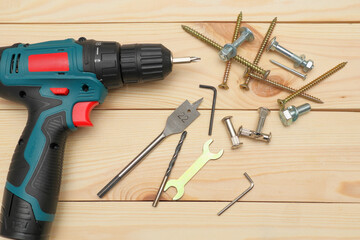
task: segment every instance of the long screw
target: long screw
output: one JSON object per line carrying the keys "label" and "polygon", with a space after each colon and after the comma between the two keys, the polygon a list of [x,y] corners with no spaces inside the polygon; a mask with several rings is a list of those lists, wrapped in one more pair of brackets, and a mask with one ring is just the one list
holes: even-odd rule
{"label": "long screw", "polygon": [[161,195],[169,177],[170,177],[171,172],[182,146],[185,139],[187,135],[187,133],[188,132],[184,131],[181,136],[177,146],[176,147],[174,154],[165,173],[165,174],[161,183],[155,199],[152,205],[154,207],[156,207],[157,206]]}
{"label": "long screw", "polygon": [[303,93],[314,86],[327,78],[341,69],[348,63],[346,62],[342,62],[333,68],[323,74],[314,80],[307,84],[301,88],[284,99],[278,99],[277,101],[281,108],[283,108],[287,102],[288,102],[300,94]]}
{"label": "long screw", "polygon": [[[198,39],[206,43],[219,51],[223,48],[221,45],[193,29],[185,25],[182,25],[182,28],[188,33]],[[258,73],[265,77],[266,77],[269,75],[270,71],[268,69],[267,71],[256,65],[251,63],[251,62],[242,57],[238,55],[233,58],[234,60],[248,68],[252,69],[253,71]]]}
{"label": "long screw", "polygon": [[[229,88],[227,84],[231,67],[231,60],[230,60],[226,62],[226,65],[224,74],[223,81],[222,83],[218,85],[219,88],[227,90]],[[237,18],[236,24],[233,36],[232,42],[234,42],[237,38],[239,34],[239,31],[242,19],[242,13],[241,11]]]}
{"label": "long screw", "polygon": [[[252,79],[260,81],[269,85],[276,88],[293,93],[297,91],[297,90],[279,83],[273,81],[269,79],[264,79],[260,76],[257,75],[253,73],[249,73],[249,75]],[[299,95],[304,98],[312,101],[318,103],[323,103],[323,101],[318,98],[315,97],[304,92]]]}
{"label": "long screw", "polygon": [[250,186],[242,193],[237,197],[230,203],[220,211],[216,214],[219,216],[222,214],[233,205],[245,195],[254,187],[254,183],[253,181],[247,173],[245,172],[244,174],[247,179],[250,183]]}
{"label": "long screw", "polygon": [[[275,17],[272,21],[270,25],[262,42],[258,52],[253,62],[254,65],[258,65],[258,64],[263,53],[274,29],[276,25],[277,21],[277,17]],[[249,86],[248,85],[251,79],[248,75],[244,83],[240,85],[240,89],[241,88],[245,90],[249,90]],[[246,71],[246,73],[250,71],[248,68]]]}

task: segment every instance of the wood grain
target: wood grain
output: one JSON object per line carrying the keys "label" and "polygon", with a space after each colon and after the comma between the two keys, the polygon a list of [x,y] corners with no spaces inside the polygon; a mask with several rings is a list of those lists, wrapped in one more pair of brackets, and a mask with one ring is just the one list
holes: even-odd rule
{"label": "wood grain", "polygon": [[171,1],[161,0],[154,1],[138,0],[127,1],[107,0],[103,1],[91,0],[80,0],[76,1],[64,0],[43,1],[39,0],[4,0],[0,2],[0,22],[21,22],[25,23],[52,22],[80,22],[84,23],[93,22],[158,22],[181,21],[235,21],[238,13],[243,10],[245,21],[269,21],[276,16],[282,21],[313,22],[330,22],[359,21],[360,2],[357,0],[329,1],[325,0],[313,1],[309,0],[295,1],[278,1],[274,0],[264,1],[260,0],[248,1],[241,1],[219,0],[214,1],[192,0],[175,0]]}
{"label": "wood grain", "polygon": [[[46,24],[34,25],[0,24],[0,31],[8,33],[0,39],[0,45],[6,46],[19,41],[34,43],[42,41],[72,37],[77,38],[81,36],[101,40],[114,40],[124,44],[137,42],[162,43],[174,52],[174,56],[196,55],[203,59],[197,63],[174,66],[174,71],[165,80],[138,85],[134,85],[111,91],[104,104],[98,108],[107,109],[147,109],[174,108],[185,98],[197,99],[206,97],[200,108],[211,108],[212,93],[207,90],[199,89],[198,84],[206,84],[216,86],[221,82],[225,66],[217,56],[217,52],[198,40],[185,33],[177,23],[148,24]],[[260,63],[263,68],[272,70],[270,78],[293,87],[298,88],[343,61],[349,62],[345,68],[309,91],[309,93],[322,99],[326,104],[312,104],[313,109],[359,110],[360,102],[360,85],[358,81],[360,75],[357,68],[360,64],[360,31],[359,24],[278,24],[274,32],[279,42],[296,53],[303,54],[315,61],[315,67],[308,75],[308,80],[304,81],[269,63],[269,58],[277,60],[291,67],[292,63],[275,53],[265,53]],[[219,90],[217,108],[222,109],[256,109],[260,106],[266,106],[270,108],[278,108],[276,101],[279,98],[284,98],[287,94],[271,87],[256,82],[250,83],[251,91],[245,92],[237,86],[244,81],[242,77],[244,69],[240,64],[233,64],[229,79],[230,91]],[[234,23],[198,23],[189,25],[208,35],[223,44],[231,37],[234,27]],[[257,37],[252,43],[248,43],[239,49],[241,55],[252,61],[255,56],[263,36],[269,24],[257,23],[243,26],[251,27]],[[11,109],[22,108],[22,106],[0,99],[0,109]],[[298,105],[308,100],[298,98],[291,103]]]}
{"label": "wood grain", "polygon": [[227,239],[231,240],[242,239],[300,240],[304,239],[327,240],[360,239],[360,204],[321,204],[311,203],[305,204],[279,203],[254,203],[240,202],[236,204],[220,217],[215,214],[227,204],[223,202],[201,203],[167,203],[161,202],[157,208],[153,208],[150,202],[135,203],[131,202],[116,203],[106,202],[89,203],[67,202],[60,202],[58,210],[58,214],[55,221],[51,239],[107,240],[118,239],[134,240],[151,239],[166,239],[170,238],[175,240],[192,239],[206,239],[210,240]]}
{"label": "wood grain", "polygon": [[[329,112],[312,112],[300,117],[298,121],[288,128],[281,126],[277,110],[270,113],[263,130],[267,133],[271,131],[273,138],[270,144],[243,138],[243,147],[235,151],[230,149],[231,144],[221,120],[225,115],[234,115],[233,121],[236,128],[242,125],[247,128],[254,129],[259,115],[256,111],[234,111],[216,110],[213,141],[210,149],[214,153],[224,148],[225,152],[220,160],[211,161],[188,183],[182,200],[213,201],[229,201],[249,186],[243,174],[246,170],[255,182],[255,188],[247,198],[248,201],[340,202],[360,202],[359,181],[360,159],[359,113]],[[172,112],[168,110],[97,110],[92,114],[93,128],[83,128],[69,136],[67,144],[60,200],[73,201],[91,201],[98,200],[96,194],[101,188],[162,131],[167,117]],[[168,138],[106,196],[103,200],[135,200],[140,201],[153,199],[180,136],[176,135]],[[3,189],[12,154],[25,122],[26,112],[22,110],[2,110],[0,116],[0,150],[1,155],[0,168],[0,196]],[[171,177],[178,178],[201,154],[202,145],[210,138],[207,134],[210,111],[202,110],[201,115],[188,129],[188,134]],[[170,188],[162,198],[169,200],[174,196],[175,190]]]}
{"label": "wood grain", "polygon": [[[92,116],[93,128],[82,128],[70,135],[67,142],[59,207],[50,239],[83,239],[90,240],[123,239],[127,240],[150,239],[196,239],[301,240],[305,239],[326,240],[345,240],[360,239],[360,150],[360,86],[359,82],[360,50],[360,0],[327,1],[293,1],[263,0],[243,1],[221,0],[164,1],[70,0],[2,0],[0,4],[0,46],[8,46],[18,42],[31,43],[84,36],[90,39],[119,42],[123,44],[138,43],[162,43],[173,52],[174,57],[198,56],[203,59],[195,64],[174,66],[173,71],[166,80],[146,84],[129,86],[111,91],[105,102],[94,110]],[[225,150],[223,157],[209,163],[187,184],[184,197],[178,202],[170,201],[176,190],[168,189],[156,210],[151,204],[180,135],[170,136],[101,201],[95,194],[117,173],[161,132],[168,115],[185,99],[192,101],[205,97],[200,109],[201,115],[188,129],[188,135],[171,176],[177,179],[200,154],[203,143],[210,138],[207,134],[212,97],[212,91],[197,88],[199,84],[217,85],[221,82],[225,66],[219,59],[216,51],[181,30],[181,24],[189,25],[222,44],[229,42],[232,37],[237,14],[243,10],[244,25],[255,33],[255,40],[239,48],[239,54],[252,61],[271,20],[277,16],[278,23],[273,34],[283,46],[297,54],[304,54],[316,64],[305,82],[273,65],[267,60],[274,59],[292,68],[292,63],[274,53],[264,53],[259,66],[271,70],[270,79],[298,88],[344,60],[349,62],[345,68],[308,92],[322,99],[326,104],[312,104],[313,111],[303,116],[293,125],[287,128],[281,125],[277,111],[272,111],[265,124],[264,132],[272,132],[273,138],[270,144],[242,138],[243,146],[235,151],[230,149],[230,140],[220,119],[227,115],[233,115],[234,126],[255,129],[258,117],[257,108],[261,106],[278,109],[276,100],[288,94],[256,82],[250,82],[250,92],[243,92],[238,86],[243,80],[244,66],[233,64],[229,79],[230,91],[219,90],[211,151]],[[2,195],[13,150],[26,122],[27,112],[19,105],[0,98],[0,200]],[[242,174],[246,171],[256,183],[253,190],[221,217],[216,216],[217,212],[250,185]],[[309,101],[297,97],[291,104],[298,105]]]}

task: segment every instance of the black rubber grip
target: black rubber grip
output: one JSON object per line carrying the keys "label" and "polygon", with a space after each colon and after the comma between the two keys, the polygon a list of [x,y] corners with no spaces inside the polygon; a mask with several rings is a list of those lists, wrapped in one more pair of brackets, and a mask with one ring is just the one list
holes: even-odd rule
{"label": "black rubber grip", "polygon": [[[8,174],[7,180],[11,185],[22,188],[25,193],[18,192],[16,195],[5,189],[3,201],[1,219],[0,235],[16,239],[42,239],[48,237],[51,221],[42,221],[36,218],[36,213],[47,214],[55,214],[58,200],[61,178],[63,158],[66,137],[68,130],[65,112],[59,112],[49,116],[42,120],[40,114],[45,111],[62,104],[60,100],[42,97],[39,92],[39,87],[10,87],[0,86],[2,97],[25,104],[28,110],[28,120],[25,128],[19,140],[14,153]],[[35,133],[35,125],[39,120],[43,121],[39,130],[39,134],[45,137],[45,143],[42,147],[39,159],[25,159],[25,152],[28,144],[37,144],[37,140],[29,143],[31,134]],[[40,209],[35,209],[27,200],[29,197],[37,200]],[[25,178],[31,169],[34,169],[30,178]],[[25,180],[27,182],[24,190],[22,185]]]}

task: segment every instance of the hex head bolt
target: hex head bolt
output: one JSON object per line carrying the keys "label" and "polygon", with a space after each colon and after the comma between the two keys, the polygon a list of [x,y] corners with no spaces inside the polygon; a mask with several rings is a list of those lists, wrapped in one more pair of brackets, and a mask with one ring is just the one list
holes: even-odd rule
{"label": "hex head bolt", "polygon": [[225,61],[229,61],[229,60],[237,55],[237,48],[242,44],[247,41],[250,42],[254,40],[254,36],[252,32],[249,28],[243,27],[241,28],[240,29],[240,37],[232,43],[230,45],[229,43],[224,46],[218,53],[221,60]]}
{"label": "hex head bolt", "polygon": [[294,67],[296,68],[301,66],[304,72],[308,72],[313,69],[314,65],[314,62],[311,60],[306,61],[305,59],[305,55],[298,56],[281,46],[279,44],[276,40],[276,37],[274,37],[271,41],[267,49],[267,51],[272,50],[270,51],[275,51],[283,55],[288,58],[294,62]]}
{"label": "hex head bolt", "polygon": [[242,143],[240,142],[239,138],[236,133],[233,125],[231,121],[232,116],[227,116],[222,119],[222,120],[226,127],[230,136],[230,137],[232,144],[232,149],[236,149],[240,147]]}
{"label": "hex head bolt", "polygon": [[298,119],[298,117],[310,111],[311,109],[311,105],[307,103],[300,106],[296,107],[292,105],[287,108],[280,111],[279,110],[280,119],[284,126],[288,126],[290,125]]}

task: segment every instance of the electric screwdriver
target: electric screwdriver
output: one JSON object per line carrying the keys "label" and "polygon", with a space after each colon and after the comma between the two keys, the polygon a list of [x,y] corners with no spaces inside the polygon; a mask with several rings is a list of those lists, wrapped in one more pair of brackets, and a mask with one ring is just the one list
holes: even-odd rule
{"label": "electric screwdriver", "polygon": [[162,79],[170,73],[174,63],[185,63],[200,60],[195,57],[173,58],[171,52],[161,44],[137,44],[121,45],[117,42],[88,40],[82,37],[77,40],[71,39],[44,42],[35,44],[15,44],[11,46],[0,48],[0,97],[23,104],[28,110],[28,120],[14,152],[7,178],[1,212],[0,235],[6,237],[14,239],[45,239],[49,237],[50,226],[55,214],[58,200],[61,178],[64,151],[67,134],[79,127],[92,126],[89,116],[92,109],[103,102],[109,89],[121,87],[125,84],[144,82]]}

